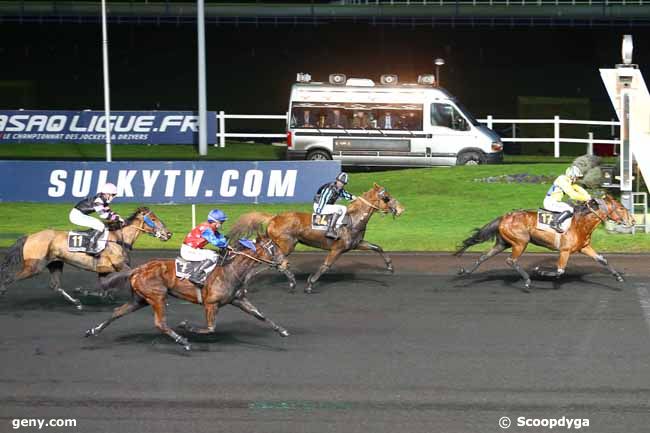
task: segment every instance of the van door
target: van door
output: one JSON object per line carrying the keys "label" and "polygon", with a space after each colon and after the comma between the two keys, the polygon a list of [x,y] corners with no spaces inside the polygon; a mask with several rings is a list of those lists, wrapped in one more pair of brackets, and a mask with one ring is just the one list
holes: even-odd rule
{"label": "van door", "polygon": [[476,139],[475,132],[470,123],[457,108],[448,101],[430,103],[430,121],[432,137],[431,142],[431,165],[455,165],[457,154],[460,149],[474,146]]}

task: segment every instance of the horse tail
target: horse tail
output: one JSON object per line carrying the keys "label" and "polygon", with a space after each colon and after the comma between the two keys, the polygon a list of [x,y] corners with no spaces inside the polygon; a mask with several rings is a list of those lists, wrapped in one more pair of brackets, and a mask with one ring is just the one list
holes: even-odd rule
{"label": "horse tail", "polygon": [[130,291],[133,289],[131,283],[130,278],[135,269],[129,269],[121,271],[112,273],[100,279],[101,290],[104,291],[115,289],[119,289],[126,288]]}
{"label": "horse tail", "polygon": [[469,248],[474,245],[482,243],[492,239],[498,236],[498,229],[501,221],[503,217],[501,216],[492,221],[481,228],[474,229],[474,233],[470,237],[466,239],[462,242],[462,246],[453,254],[456,256],[460,256]]}
{"label": "horse tail", "polygon": [[244,237],[248,237],[256,235],[259,233],[266,234],[266,227],[269,222],[275,215],[262,212],[251,212],[242,215],[234,224],[228,234],[229,239],[238,239]]}
{"label": "horse tail", "polygon": [[17,267],[22,268],[24,262],[23,253],[23,249],[28,236],[22,236],[21,238],[17,239],[15,243],[10,247],[0,266],[0,292],[4,291],[4,286],[14,280],[12,271]]}

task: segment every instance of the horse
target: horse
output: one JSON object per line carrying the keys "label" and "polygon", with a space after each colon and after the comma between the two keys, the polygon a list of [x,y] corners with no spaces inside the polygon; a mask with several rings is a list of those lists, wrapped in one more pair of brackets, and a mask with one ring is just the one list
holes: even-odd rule
{"label": "horse", "polygon": [[266,227],[266,233],[279,247],[285,256],[291,254],[298,243],[325,250],[329,250],[327,257],[316,273],[309,276],[307,285],[304,289],[305,293],[312,293],[314,285],[321,275],[329,270],[335,261],[344,253],[351,250],[370,250],[379,254],[385,262],[386,268],[390,273],[394,272],[391,259],[384,252],[380,246],[364,240],[367,225],[373,214],[377,211],[383,214],[392,213],[395,217],[400,216],[406,209],[382,187],[374,182],[373,188],[355,199],[347,208],[347,214],[350,218],[350,224],[339,228],[339,239],[334,240],[326,237],[324,231],[312,228],[312,214],[303,212],[285,212],[275,215],[259,212],[248,213],[241,216],[233,226],[229,234],[230,238],[236,238],[255,231],[259,231]]}
{"label": "horse", "polygon": [[115,320],[150,304],[153,310],[155,325],[160,331],[169,336],[178,344],[188,351],[192,348],[187,339],[181,336],[166,324],[166,303],[168,295],[197,304],[203,304],[207,326],[203,328],[197,328],[183,321],[179,326],[194,334],[211,334],[215,332],[215,318],[220,307],[230,304],[266,323],[283,337],[289,336],[288,331],[263,315],[247,298],[247,292],[243,284],[246,277],[260,264],[275,268],[286,275],[291,285],[295,285],[295,277],[288,269],[286,260],[281,251],[271,239],[262,236],[257,238],[255,244],[247,240],[242,240],[235,248],[228,251],[223,267],[218,265],[210,272],[202,287],[186,279],[179,279],[176,275],[175,259],[159,259],[150,261],[134,269],[110,275],[111,284],[122,285],[121,279],[127,279],[132,291],[131,301],[115,309],[112,315],[109,319],[86,331],[85,337],[96,336],[111,323]]}
{"label": "horse", "polygon": [[524,280],[523,292],[529,292],[531,285],[530,275],[519,266],[518,259],[524,252],[529,243],[559,251],[556,271],[535,269],[536,274],[544,277],[559,278],[563,275],[570,256],[577,252],[592,258],[598,263],[608,269],[618,282],[623,282],[625,278],[609,264],[606,258],[596,252],[591,243],[591,236],[598,226],[608,220],[630,227],[635,224],[634,218],[623,205],[609,194],[600,199],[594,199],[587,203],[576,207],[570,228],[562,235],[553,231],[540,230],[536,227],[537,217],[537,210],[519,210],[510,212],[495,219],[481,228],[475,229],[473,235],[463,241],[462,245],[453,255],[460,256],[471,246],[496,238],[495,245],[486,253],[481,256],[469,270],[459,269],[459,275],[470,275],[485,261],[508,248],[512,248],[511,256],[506,259],[506,263],[515,270]]}
{"label": "horse", "polygon": [[50,272],[49,287],[75,305],[79,311],[83,308],[80,301],[67,293],[61,286],[61,276],[64,263],[89,271],[97,273],[101,281],[107,274],[124,270],[130,268],[129,252],[141,233],[147,233],[163,241],[170,239],[172,234],[158,217],[148,207],[141,207],[125,220],[123,227],[109,231],[106,247],[99,256],[92,256],[82,252],[69,252],[68,247],[68,231],[48,229],[19,238],[9,250],[0,267],[0,294],[5,294],[7,286],[15,281],[35,276],[47,267]]}

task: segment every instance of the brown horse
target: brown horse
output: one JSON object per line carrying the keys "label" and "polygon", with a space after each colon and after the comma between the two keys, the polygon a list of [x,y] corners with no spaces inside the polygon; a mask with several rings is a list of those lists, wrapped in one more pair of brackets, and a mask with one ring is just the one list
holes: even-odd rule
{"label": "brown horse", "polygon": [[597,253],[591,245],[591,236],[599,224],[608,220],[631,227],[635,223],[632,215],[614,198],[608,195],[601,199],[596,199],[577,207],[569,230],[561,235],[552,231],[541,230],[536,227],[537,219],[537,211],[533,210],[514,211],[497,218],[480,229],[476,229],[472,236],[463,241],[463,245],[454,254],[459,257],[470,247],[496,237],[496,243],[487,253],[483,254],[469,270],[460,269],[459,275],[468,275],[474,272],[483,262],[508,248],[512,248],[511,256],[505,262],[518,272],[524,280],[524,291],[528,292],[531,285],[530,276],[519,266],[518,259],[524,252],[529,243],[560,251],[556,271],[543,271],[535,267],[535,271],[539,276],[559,278],[564,273],[570,255],[579,252],[588,256],[607,268],[620,283],[624,281],[623,277],[613,268],[603,256]]}
{"label": "brown horse", "polygon": [[46,267],[50,270],[50,278],[49,287],[60,294],[67,300],[76,305],[77,309],[81,310],[82,306],[79,300],[71,296],[61,288],[61,276],[64,263],[86,270],[97,273],[101,278],[110,273],[130,268],[129,261],[129,252],[141,233],[147,233],[164,241],[170,239],[172,234],[158,217],[149,209],[145,207],[140,207],[126,220],[124,226],[109,232],[108,241],[105,248],[98,257],[92,256],[82,252],[69,252],[68,247],[68,231],[48,229],[18,239],[9,251],[0,267],[0,295],[6,291],[6,286],[15,281],[25,279],[38,274]]}
{"label": "brown horse", "polygon": [[312,214],[303,212],[286,212],[275,215],[257,212],[242,215],[234,225],[230,233],[230,238],[236,238],[260,230],[266,225],[266,232],[280,248],[285,256],[293,252],[297,243],[330,251],[324,262],[316,273],[309,276],[305,293],[311,293],[315,283],[333,264],[343,253],[353,249],[375,251],[382,257],[389,272],[393,272],[392,262],[380,246],[364,240],[367,225],[372,215],[377,211],[384,213],[391,213],[395,216],[401,215],[404,211],[404,207],[383,188],[375,183],[372,188],[354,201],[347,207],[347,214],[350,218],[350,225],[340,227],[339,239],[335,240],[326,237],[324,230],[316,230],[312,228]]}
{"label": "brown horse", "polygon": [[127,278],[131,286],[133,295],[131,301],[115,309],[113,314],[109,319],[86,331],[86,336],[96,336],[112,322],[120,317],[149,305],[153,307],[155,325],[159,330],[169,336],[186,350],[190,350],[189,342],[166,324],[166,301],[168,295],[197,304],[203,304],[207,323],[207,328],[195,328],[184,321],[179,325],[189,332],[197,334],[210,334],[215,332],[215,318],[220,307],[230,304],[267,323],[284,338],[289,335],[288,331],[267,318],[247,299],[247,292],[242,286],[246,276],[252,272],[261,264],[276,268],[286,275],[291,285],[295,285],[295,278],[287,267],[287,263],[281,251],[270,238],[260,237],[255,241],[255,250],[247,249],[240,244],[228,252],[225,266],[216,266],[207,278],[203,287],[199,286],[186,279],[179,279],[176,275],[175,260],[152,260],[132,270],[111,275],[112,284],[119,283],[121,278]]}

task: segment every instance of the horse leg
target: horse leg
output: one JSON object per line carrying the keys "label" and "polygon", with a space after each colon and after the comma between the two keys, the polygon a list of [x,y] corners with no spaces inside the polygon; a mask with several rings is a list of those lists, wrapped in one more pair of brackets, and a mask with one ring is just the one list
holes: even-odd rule
{"label": "horse leg", "polygon": [[266,323],[275,331],[279,333],[282,337],[286,337],[290,335],[286,329],[264,316],[248,299],[244,297],[232,300],[232,305],[236,306],[246,313],[253,316],[262,321]]}
{"label": "horse leg", "polygon": [[313,274],[308,277],[308,284],[304,291],[306,293],[311,294],[313,290],[313,286],[320,277],[323,274],[329,270],[334,262],[337,260],[344,251],[342,250],[331,250],[324,262],[320,267],[317,272]]}
{"label": "horse leg", "polygon": [[94,327],[87,330],[85,334],[86,337],[92,336],[96,336],[111,323],[115,320],[125,315],[138,310],[148,305],[148,304],[143,298],[139,296],[134,294],[133,298],[127,303],[115,309],[111,317],[105,321]]}
{"label": "horse leg", "polygon": [[0,294],[4,294],[6,287],[14,282],[35,276],[43,270],[45,266],[45,261],[36,259],[37,260],[28,260],[24,262],[21,270],[12,274],[9,270],[4,271],[4,275],[0,275]]}
{"label": "horse leg", "polygon": [[565,273],[565,269],[569,259],[571,252],[567,250],[562,250],[564,251],[560,251],[560,255],[557,264],[557,271],[543,270],[536,268],[535,270],[537,274],[543,277],[552,278],[559,278]]}
{"label": "horse leg", "polygon": [[208,304],[204,304],[204,308],[206,320],[207,328],[198,328],[193,326],[186,321],[182,322],[178,325],[189,332],[197,334],[209,334],[214,333],[215,329],[215,323],[216,315],[218,311],[218,306],[214,303],[210,303]]}
{"label": "horse leg", "polygon": [[60,261],[53,261],[46,266],[50,272],[50,276],[49,287],[55,292],[60,294],[64,298],[68,301],[75,305],[77,310],[82,310],[83,307],[79,299],[73,297],[66,292],[61,286],[61,277],[64,263]]}
{"label": "horse leg", "polygon": [[190,351],[191,347],[187,339],[181,336],[168,326],[166,322],[165,311],[166,313],[165,296],[156,299],[148,300],[154,311],[154,321],[155,325],[159,330],[173,339],[173,341],[182,346],[186,351]]}
{"label": "horse leg", "polygon": [[618,282],[624,282],[624,279],[620,273],[612,266],[608,262],[606,258],[596,252],[591,246],[587,246],[580,251],[581,253],[586,255],[592,258],[597,262],[607,268],[611,274],[615,277]]}
{"label": "horse leg", "polygon": [[459,270],[458,275],[469,275],[476,271],[483,262],[500,253],[507,248],[507,244],[504,243],[497,240],[497,243],[486,253],[480,256],[479,258],[469,270],[467,270],[461,267]]}
{"label": "horse leg", "polygon": [[528,243],[523,244],[519,244],[513,243],[511,256],[506,259],[506,263],[511,267],[517,271],[520,276],[524,279],[524,287],[522,290],[527,293],[530,292],[531,282],[530,276],[523,270],[519,264],[517,259],[522,255]]}
{"label": "horse leg", "polygon": [[[266,270],[266,268],[260,268],[262,267],[258,268],[246,275],[243,282],[243,288],[247,291],[249,291],[249,285],[250,280],[251,280],[258,275]],[[257,290],[250,290],[253,292]]]}
{"label": "horse leg", "polygon": [[392,265],[392,260],[385,254],[383,249],[378,245],[369,242],[365,240],[362,240],[355,249],[360,250],[366,250],[373,251],[377,253],[381,256],[385,263],[387,271],[394,274],[394,269]]}

